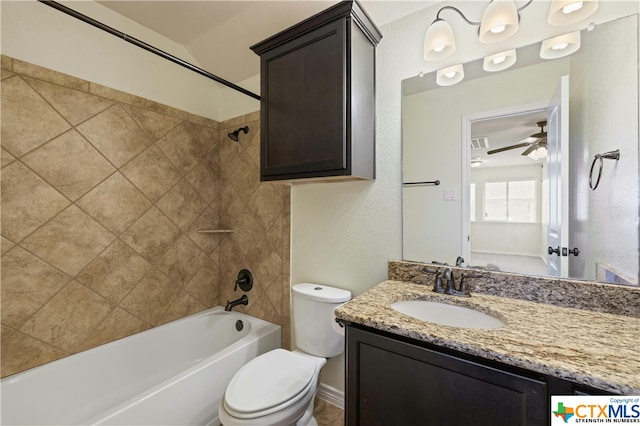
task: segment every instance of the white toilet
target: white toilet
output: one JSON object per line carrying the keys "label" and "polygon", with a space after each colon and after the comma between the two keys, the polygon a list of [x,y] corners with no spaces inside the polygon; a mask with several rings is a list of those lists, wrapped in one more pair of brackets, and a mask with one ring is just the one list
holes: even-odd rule
{"label": "white toilet", "polygon": [[242,367],[234,376],[228,386],[219,408],[219,418],[224,426],[238,425],[253,426],[278,425],[294,425],[299,426],[318,425],[313,416],[314,398],[320,371],[328,358],[336,356],[344,351],[344,335],[338,331],[333,312],[336,307],[351,299],[351,292],[323,285],[304,283],[292,286],[292,299],[295,343],[298,349],[291,351],[280,349],[273,350],[254,359]]}

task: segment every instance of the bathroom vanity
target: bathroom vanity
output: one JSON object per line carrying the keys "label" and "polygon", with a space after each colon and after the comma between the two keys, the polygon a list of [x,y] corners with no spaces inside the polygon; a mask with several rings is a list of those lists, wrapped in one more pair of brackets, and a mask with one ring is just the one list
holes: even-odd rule
{"label": "bathroom vanity", "polygon": [[[637,350],[640,339],[640,318],[618,313],[600,312],[584,309],[575,296],[578,308],[558,305],[551,295],[563,286],[554,284],[548,293],[538,290],[537,294],[553,304],[474,292],[467,298],[433,293],[429,277],[416,273],[426,284],[390,280],[382,283],[336,310],[336,315],[346,326],[346,425],[407,424],[488,424],[548,425],[551,418],[550,395],[609,394],[636,395],[640,393],[640,361]],[[455,327],[427,322],[399,312],[390,306],[401,300],[427,300],[468,308],[496,318],[504,323],[503,327],[487,329]],[[640,289],[595,285],[582,290],[587,294],[595,295],[609,291],[611,299],[622,298],[630,305],[638,305]]]}

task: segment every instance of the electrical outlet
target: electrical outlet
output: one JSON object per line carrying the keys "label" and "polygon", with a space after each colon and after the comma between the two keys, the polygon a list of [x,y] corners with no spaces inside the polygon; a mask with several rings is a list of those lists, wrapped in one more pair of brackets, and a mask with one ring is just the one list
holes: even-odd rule
{"label": "electrical outlet", "polygon": [[444,201],[455,201],[457,200],[457,196],[456,189],[452,188],[446,188],[444,189],[443,190],[443,197]]}

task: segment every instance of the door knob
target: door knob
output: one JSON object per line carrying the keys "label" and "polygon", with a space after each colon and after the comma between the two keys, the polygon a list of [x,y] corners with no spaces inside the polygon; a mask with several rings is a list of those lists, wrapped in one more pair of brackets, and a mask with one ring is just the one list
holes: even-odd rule
{"label": "door knob", "polygon": [[548,254],[551,255],[555,253],[556,255],[560,256],[560,247],[555,248],[555,249],[549,246],[548,249]]}
{"label": "door knob", "polygon": [[572,254],[577,257],[578,256],[580,252],[578,248],[570,249],[563,247],[562,250],[562,254],[563,256],[567,256],[570,254]]}

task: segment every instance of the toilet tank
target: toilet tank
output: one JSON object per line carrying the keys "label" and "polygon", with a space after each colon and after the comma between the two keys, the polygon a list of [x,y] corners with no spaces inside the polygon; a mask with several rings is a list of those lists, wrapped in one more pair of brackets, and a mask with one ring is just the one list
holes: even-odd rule
{"label": "toilet tank", "polygon": [[336,356],[344,351],[344,334],[340,332],[340,328],[335,322],[334,309],[352,298],[350,291],[319,284],[302,283],[292,286],[293,329],[296,347],[305,352],[317,356],[328,358]]}

